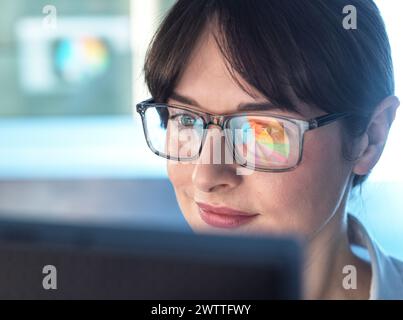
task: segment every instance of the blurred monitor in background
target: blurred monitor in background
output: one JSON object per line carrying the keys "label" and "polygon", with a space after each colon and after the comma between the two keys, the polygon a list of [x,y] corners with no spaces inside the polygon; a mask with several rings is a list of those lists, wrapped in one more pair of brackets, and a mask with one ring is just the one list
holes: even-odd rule
{"label": "blurred monitor in background", "polygon": [[26,117],[77,116],[122,115],[131,113],[132,85],[131,73],[132,57],[130,35],[130,2],[126,0],[118,1],[90,1],[83,3],[76,1],[57,1],[52,5],[46,5],[39,1],[9,1],[2,6],[3,28],[0,34],[2,53],[2,77],[7,80],[0,89],[5,102],[0,110],[0,116],[26,118]]}
{"label": "blurred monitor in background", "polygon": [[21,18],[16,26],[18,55],[17,56],[19,85],[24,98],[24,106],[23,110],[14,109],[2,110],[2,115],[15,116],[65,116],[114,115],[128,113],[131,97],[131,76],[130,72],[131,58],[129,43],[129,18],[124,16],[100,17],[80,17],[58,18],[57,28],[44,32],[41,18]]}

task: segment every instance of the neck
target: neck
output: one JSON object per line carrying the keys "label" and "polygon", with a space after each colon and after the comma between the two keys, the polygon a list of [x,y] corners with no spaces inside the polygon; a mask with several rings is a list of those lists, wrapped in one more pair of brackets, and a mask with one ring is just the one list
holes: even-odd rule
{"label": "neck", "polygon": [[[355,256],[352,252],[349,243],[345,210],[345,202],[334,215],[330,218],[319,232],[309,241],[305,255],[305,263],[303,272],[304,282],[304,297],[307,299],[368,299],[369,295],[370,279],[370,266],[366,263]],[[343,280],[346,275],[342,273],[345,265],[351,265],[355,267],[357,271],[357,289],[353,290],[346,290],[343,286]]]}

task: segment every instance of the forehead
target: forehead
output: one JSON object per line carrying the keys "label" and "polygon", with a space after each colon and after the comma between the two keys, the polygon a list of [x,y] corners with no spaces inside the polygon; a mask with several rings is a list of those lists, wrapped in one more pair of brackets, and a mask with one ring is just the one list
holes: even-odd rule
{"label": "forehead", "polygon": [[234,73],[235,77],[247,91],[246,93],[234,79],[227,67],[227,63],[224,57],[223,57],[210,28],[207,28],[197,43],[177,85],[175,91],[185,96],[191,97],[195,100],[208,111],[215,112],[232,112],[232,109],[241,102],[261,102],[268,100],[244,81],[237,73]]}
{"label": "forehead", "polygon": [[[198,102],[204,111],[214,114],[229,114],[237,111],[236,108],[239,104],[270,102],[267,98],[252,86],[247,83],[236,71],[230,68],[230,65],[223,56],[221,51],[214,36],[215,29],[213,25],[209,25],[205,29],[195,46],[187,64],[184,69],[180,79],[174,91],[184,96],[189,97]],[[283,111],[284,115],[291,114],[300,118],[312,118],[325,113],[321,110],[298,101],[290,87],[289,95],[293,98],[298,108],[297,112],[291,112]]]}

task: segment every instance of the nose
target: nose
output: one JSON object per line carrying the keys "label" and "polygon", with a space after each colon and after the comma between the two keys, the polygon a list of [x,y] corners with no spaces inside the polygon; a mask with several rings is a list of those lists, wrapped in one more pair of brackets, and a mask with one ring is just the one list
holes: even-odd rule
{"label": "nose", "polygon": [[205,140],[200,156],[194,166],[192,174],[192,182],[196,188],[203,192],[209,192],[231,190],[241,183],[242,179],[242,175],[238,175],[236,170],[237,166],[234,162],[232,153],[226,144],[224,133],[218,125],[210,125],[207,130]]}

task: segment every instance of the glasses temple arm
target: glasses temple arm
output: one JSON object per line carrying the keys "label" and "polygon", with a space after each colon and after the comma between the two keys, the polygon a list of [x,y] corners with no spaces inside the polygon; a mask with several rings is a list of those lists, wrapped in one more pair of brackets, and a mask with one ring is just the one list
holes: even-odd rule
{"label": "glasses temple arm", "polygon": [[333,122],[337,120],[345,117],[349,115],[349,113],[345,113],[338,113],[330,114],[322,116],[309,120],[309,129],[314,129],[328,124]]}

